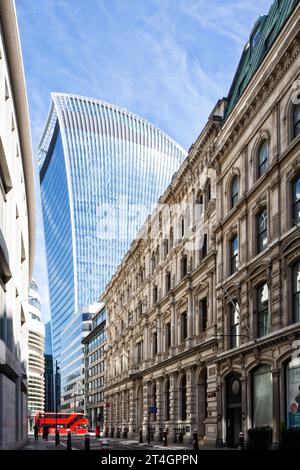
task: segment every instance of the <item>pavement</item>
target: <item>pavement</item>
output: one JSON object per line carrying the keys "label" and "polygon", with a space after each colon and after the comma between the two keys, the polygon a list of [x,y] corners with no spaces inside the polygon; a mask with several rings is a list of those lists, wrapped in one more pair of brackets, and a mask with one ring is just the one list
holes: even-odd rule
{"label": "pavement", "polygon": [[[185,450],[191,450],[191,446],[170,442],[168,442],[168,446],[164,446],[160,443],[151,442],[150,445],[146,442],[140,444],[137,440],[120,439],[110,438],[104,438],[96,439],[94,435],[90,432],[90,450],[102,450],[106,448],[110,450],[136,450],[149,449],[165,451],[170,450],[178,451]],[[22,450],[66,450],[67,446],[67,436],[60,436],[60,445],[55,446],[55,439],[53,435],[49,435],[48,441],[43,440],[40,436],[39,441],[35,441],[33,435],[29,435],[29,439],[27,444]],[[72,435],[72,450],[84,450],[85,446],[85,436],[80,436]],[[215,448],[204,446],[199,446],[199,450],[226,450],[223,448]]]}

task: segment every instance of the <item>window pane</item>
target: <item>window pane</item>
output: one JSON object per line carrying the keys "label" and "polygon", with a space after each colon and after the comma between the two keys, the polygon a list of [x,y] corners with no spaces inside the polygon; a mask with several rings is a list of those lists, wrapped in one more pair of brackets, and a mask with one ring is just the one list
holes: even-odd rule
{"label": "window pane", "polygon": [[258,177],[262,176],[265,172],[268,164],[268,142],[266,141],[264,141],[261,146],[259,151],[258,158]]}
{"label": "window pane", "polygon": [[287,366],[287,422],[288,428],[296,427],[300,427],[300,357],[291,361]]}
{"label": "window pane", "polygon": [[269,292],[267,284],[264,284],[257,289],[257,309],[258,329],[257,336],[260,337],[264,336],[269,333],[268,332],[269,328],[268,315],[268,308]]}
{"label": "window pane", "polygon": [[297,177],[299,178],[295,181],[294,186],[294,202],[296,202],[300,200],[300,177]]}
{"label": "window pane", "polygon": [[294,131],[294,137],[297,137],[300,133],[300,106],[298,103],[298,105],[294,107],[293,125]]}
{"label": "window pane", "polygon": [[272,387],[272,377],[271,372],[269,366],[260,366],[253,374],[253,427],[259,427],[267,425],[272,426],[272,398],[273,394]]}
{"label": "window pane", "polygon": [[233,179],[231,193],[231,205],[233,208],[236,204],[238,200],[239,186],[238,176]]}
{"label": "window pane", "polygon": [[299,262],[297,263],[296,263],[293,269],[293,322],[297,322],[300,321],[300,262]]}
{"label": "window pane", "polygon": [[265,209],[259,213],[257,217],[257,224],[258,244],[258,252],[259,252],[265,249],[267,245],[267,210]]}
{"label": "window pane", "polygon": [[238,267],[238,239],[236,236],[231,242],[231,274],[237,271]]}
{"label": "window pane", "polygon": [[294,122],[296,123],[300,121],[300,106],[299,104],[295,106],[294,111]]}
{"label": "window pane", "polygon": [[239,305],[235,301],[233,306],[232,302],[230,305],[230,334],[231,342],[230,340],[231,346],[232,348],[236,347],[240,345],[240,323],[239,325],[240,318]]}

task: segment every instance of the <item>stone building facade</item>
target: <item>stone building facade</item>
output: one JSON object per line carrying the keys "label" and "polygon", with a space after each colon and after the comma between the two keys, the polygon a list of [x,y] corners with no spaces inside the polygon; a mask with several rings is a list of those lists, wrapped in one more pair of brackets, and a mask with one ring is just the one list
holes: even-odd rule
{"label": "stone building facade", "polygon": [[165,427],[173,440],[191,441],[193,432],[197,431],[200,443],[237,446],[239,433],[243,431],[247,442],[249,429],[265,426],[272,426],[272,447],[277,448],[280,442],[280,426],[292,427],[300,424],[300,362],[297,358],[297,347],[300,343],[300,55],[300,2],[284,2],[286,10],[275,1],[267,15],[256,23],[245,49],[228,96],[217,103],[197,141],[191,147],[187,157],[161,198],[156,209],[146,222],[102,296],[107,312],[107,326],[105,396],[105,426],[107,434],[137,437],[141,429],[145,438],[149,431],[152,438],[160,440]]}
{"label": "stone building facade", "polygon": [[0,449],[11,449],[23,447],[27,439],[28,370],[28,337],[29,319],[28,304],[29,286],[33,270],[35,239],[35,210],[34,171],[31,146],[30,126],[26,91],[18,26],[14,0],[1,0],[0,5]]}
{"label": "stone building facade", "polygon": [[104,381],[105,377],[104,348],[106,333],[105,327],[106,323],[106,312],[104,304],[98,304],[98,307],[92,318],[92,330],[82,341],[84,348],[84,371],[85,401],[85,411],[89,420],[89,424],[92,429],[95,429],[98,425],[102,430],[103,426],[104,416]]}

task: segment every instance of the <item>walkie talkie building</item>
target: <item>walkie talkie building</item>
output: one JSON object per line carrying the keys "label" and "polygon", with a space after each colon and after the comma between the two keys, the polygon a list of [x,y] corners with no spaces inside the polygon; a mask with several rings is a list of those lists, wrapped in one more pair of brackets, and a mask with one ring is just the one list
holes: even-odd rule
{"label": "walkie talkie building", "polygon": [[48,271],[53,341],[53,355],[59,362],[61,350],[61,332],[72,315],[84,307],[98,300],[108,281],[118,265],[143,221],[169,183],[173,174],[187,154],[177,143],[152,124],[125,109],[97,100],[74,95],[53,93],[48,119],[39,149],[41,193]]}

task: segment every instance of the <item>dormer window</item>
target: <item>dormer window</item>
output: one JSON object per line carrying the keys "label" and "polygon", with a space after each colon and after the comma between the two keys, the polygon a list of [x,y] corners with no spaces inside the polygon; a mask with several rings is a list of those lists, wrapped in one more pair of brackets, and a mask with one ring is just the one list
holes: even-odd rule
{"label": "dormer window", "polygon": [[254,32],[251,38],[251,50],[253,50],[260,39],[261,35],[261,29],[259,25]]}

